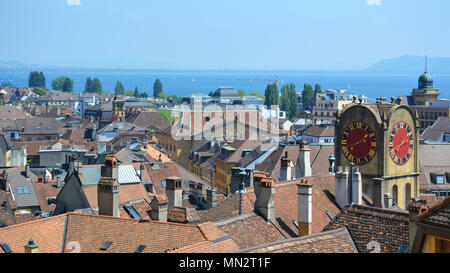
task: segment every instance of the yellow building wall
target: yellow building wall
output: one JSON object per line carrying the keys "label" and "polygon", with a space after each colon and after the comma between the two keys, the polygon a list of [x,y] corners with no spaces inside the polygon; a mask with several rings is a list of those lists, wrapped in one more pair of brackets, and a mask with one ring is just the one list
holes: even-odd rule
{"label": "yellow building wall", "polygon": [[421,253],[450,253],[450,240],[442,238],[437,237],[432,235],[426,235],[423,244]]}

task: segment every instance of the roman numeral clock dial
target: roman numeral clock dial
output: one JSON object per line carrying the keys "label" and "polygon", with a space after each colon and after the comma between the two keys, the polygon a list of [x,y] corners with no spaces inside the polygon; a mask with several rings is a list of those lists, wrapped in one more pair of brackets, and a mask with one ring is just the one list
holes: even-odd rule
{"label": "roman numeral clock dial", "polygon": [[361,121],[356,121],[348,124],[345,128],[342,133],[341,142],[341,148],[344,155],[348,160],[356,165],[363,165],[367,164],[374,158],[377,151],[377,138],[374,130],[370,127],[368,123]]}
{"label": "roman numeral clock dial", "polygon": [[414,149],[414,138],[413,131],[409,125],[409,124],[403,121],[400,121],[394,125],[390,132],[389,137],[389,153],[391,158],[395,164],[399,165],[403,165],[407,163],[411,157]]}

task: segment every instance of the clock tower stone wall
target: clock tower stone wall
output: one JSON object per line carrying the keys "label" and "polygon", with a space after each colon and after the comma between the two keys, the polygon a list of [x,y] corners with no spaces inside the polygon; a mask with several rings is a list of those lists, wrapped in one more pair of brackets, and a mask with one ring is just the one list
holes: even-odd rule
{"label": "clock tower stone wall", "polygon": [[[418,164],[419,128],[416,114],[408,106],[385,102],[369,103],[359,103],[355,101],[337,113],[337,120],[335,124],[335,148],[336,166],[342,166],[349,167],[352,161],[358,167],[362,177],[363,192],[368,194],[380,208],[385,206],[384,198],[391,198],[399,206],[404,209],[411,198],[417,197],[419,193],[418,185],[419,169]],[[412,152],[408,152],[408,159],[406,163],[396,164],[390,156],[390,138],[393,126],[400,122],[401,131],[407,127],[404,123],[408,124],[413,133]],[[410,146],[407,138],[398,134],[395,141],[400,137],[403,142],[395,145],[403,150]],[[376,154],[369,151],[376,145]],[[375,135],[376,141],[375,143],[372,131]],[[361,154],[365,150],[370,152]],[[406,131],[401,133],[406,135]]]}

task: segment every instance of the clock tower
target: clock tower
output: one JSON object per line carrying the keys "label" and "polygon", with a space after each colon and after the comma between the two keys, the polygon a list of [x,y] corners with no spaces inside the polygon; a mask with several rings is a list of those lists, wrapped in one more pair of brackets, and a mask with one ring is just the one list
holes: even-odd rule
{"label": "clock tower", "polygon": [[358,169],[362,176],[363,192],[369,195],[373,200],[375,206],[386,207],[394,203],[405,210],[411,199],[419,196],[419,162],[418,158],[419,128],[416,112],[407,106],[402,104],[400,99],[391,98],[391,103],[387,103],[385,98],[379,98],[376,103],[363,103],[361,98],[358,103],[355,96],[352,104],[348,104],[343,110],[337,112],[337,120],[335,124],[335,148],[336,166],[350,167],[351,162]]}

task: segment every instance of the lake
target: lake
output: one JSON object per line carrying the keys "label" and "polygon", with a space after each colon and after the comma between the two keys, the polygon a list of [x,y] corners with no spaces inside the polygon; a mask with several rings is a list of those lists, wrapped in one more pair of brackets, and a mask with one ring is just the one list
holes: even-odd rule
{"label": "lake", "polygon": [[[168,95],[186,96],[193,93],[208,93],[222,86],[231,86],[236,89],[242,89],[249,93],[254,91],[264,94],[265,89],[270,80],[274,80],[278,75],[279,85],[292,83],[296,85],[298,93],[302,90],[304,82],[313,85],[319,83],[323,89],[346,89],[355,94],[361,94],[370,98],[409,95],[413,88],[417,88],[420,71],[416,74],[386,74],[362,72],[312,72],[290,71],[210,71],[128,70],[103,70],[48,69],[42,69],[46,78],[47,88],[51,88],[51,81],[60,76],[68,76],[75,81],[75,93],[84,90],[85,82],[87,77],[97,77],[102,81],[103,90],[114,90],[117,79],[121,81],[127,90],[133,90],[137,85],[140,92],[146,91],[151,97],[154,80],[159,77],[163,84],[163,91]],[[28,77],[30,70],[12,69],[0,69],[0,82],[9,80],[13,86],[26,87],[28,83]],[[441,99],[450,99],[450,75],[437,75],[431,73],[434,80],[434,86],[440,89]]]}

